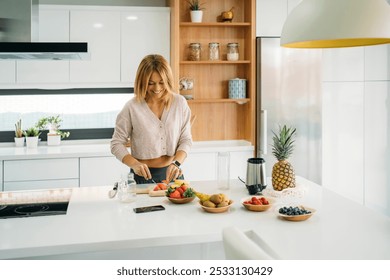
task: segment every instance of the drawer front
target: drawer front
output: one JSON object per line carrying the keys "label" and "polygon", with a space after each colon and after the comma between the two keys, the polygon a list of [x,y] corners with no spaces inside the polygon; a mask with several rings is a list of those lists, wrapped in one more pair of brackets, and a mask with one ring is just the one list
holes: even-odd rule
{"label": "drawer front", "polygon": [[122,163],[114,157],[111,156],[109,157],[80,158],[80,187],[99,186],[112,186],[113,184],[121,179],[121,175],[129,173],[130,169],[129,167]]}
{"label": "drawer front", "polygon": [[44,159],[26,160],[4,161],[4,182],[15,181],[40,180],[72,179],[79,179],[79,162],[78,158],[67,158],[65,159]]}
{"label": "drawer front", "polygon": [[79,180],[77,179],[66,179],[62,180],[56,180],[36,181],[32,181],[8,182],[4,182],[4,191],[9,191],[30,190],[50,189],[59,188],[71,188],[78,187],[79,185]]}

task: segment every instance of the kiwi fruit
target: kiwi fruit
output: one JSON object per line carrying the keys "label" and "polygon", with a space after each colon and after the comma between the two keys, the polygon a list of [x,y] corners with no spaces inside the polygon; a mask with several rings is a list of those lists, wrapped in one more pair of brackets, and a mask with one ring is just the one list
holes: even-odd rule
{"label": "kiwi fruit", "polygon": [[204,201],[202,205],[206,207],[215,208],[216,208],[216,203],[215,205],[212,201],[208,200],[206,201]]}
{"label": "kiwi fruit", "polygon": [[224,201],[220,203],[217,205],[217,208],[222,207],[228,206],[229,204],[229,202],[228,201]]}
{"label": "kiwi fruit", "polygon": [[209,200],[215,204],[217,205],[223,201],[223,196],[220,194],[213,194],[210,198]]}

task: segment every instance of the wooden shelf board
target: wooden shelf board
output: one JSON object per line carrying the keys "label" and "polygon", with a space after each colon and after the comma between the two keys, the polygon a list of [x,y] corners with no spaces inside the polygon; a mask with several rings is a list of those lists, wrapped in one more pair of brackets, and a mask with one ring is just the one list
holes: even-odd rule
{"label": "wooden shelf board", "polygon": [[227,22],[203,22],[199,23],[187,22],[181,22],[180,25],[182,27],[246,27],[251,25],[251,23],[247,22],[231,22],[233,23]]}
{"label": "wooden shelf board", "polygon": [[225,60],[218,60],[212,61],[208,60],[200,61],[187,61],[183,60],[179,62],[181,63],[179,64],[194,64],[192,65],[201,64],[237,64],[249,64],[252,63],[248,60],[229,61]]}
{"label": "wooden shelf board", "polygon": [[249,98],[237,99],[231,99],[227,98],[225,99],[193,99],[187,100],[189,104],[194,103],[236,103],[241,105],[246,103],[250,101],[250,99]]}

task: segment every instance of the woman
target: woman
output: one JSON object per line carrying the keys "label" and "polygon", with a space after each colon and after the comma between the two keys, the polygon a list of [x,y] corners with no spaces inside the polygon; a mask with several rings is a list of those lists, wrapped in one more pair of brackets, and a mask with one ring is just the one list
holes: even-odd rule
{"label": "woman", "polygon": [[[190,123],[191,112],[185,98],[173,92],[173,78],[172,71],[166,59],[159,55],[154,54],[144,57],[138,68],[135,81],[135,97],[127,102],[117,117],[115,130],[111,142],[111,152],[119,160],[131,168],[137,183],[143,183],[160,182],[164,180],[171,181],[178,178],[183,178],[180,166],[185,160],[192,145],[192,139]],[[131,154],[127,151],[126,144],[130,138]]]}

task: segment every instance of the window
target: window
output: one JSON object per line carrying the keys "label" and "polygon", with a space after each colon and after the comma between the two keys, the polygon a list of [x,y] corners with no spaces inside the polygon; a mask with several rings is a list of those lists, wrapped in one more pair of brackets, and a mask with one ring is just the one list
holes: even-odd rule
{"label": "window", "polygon": [[[133,97],[133,88],[116,88],[114,89],[81,89],[59,90],[0,90],[0,142],[13,142],[14,132],[14,125],[20,117],[22,120],[22,129],[26,129],[34,125],[41,117],[53,115],[60,115],[63,121],[61,127],[62,130],[71,132],[69,139],[96,139],[111,138],[115,124],[116,116],[128,100]],[[45,132],[40,137],[45,140]]]}

